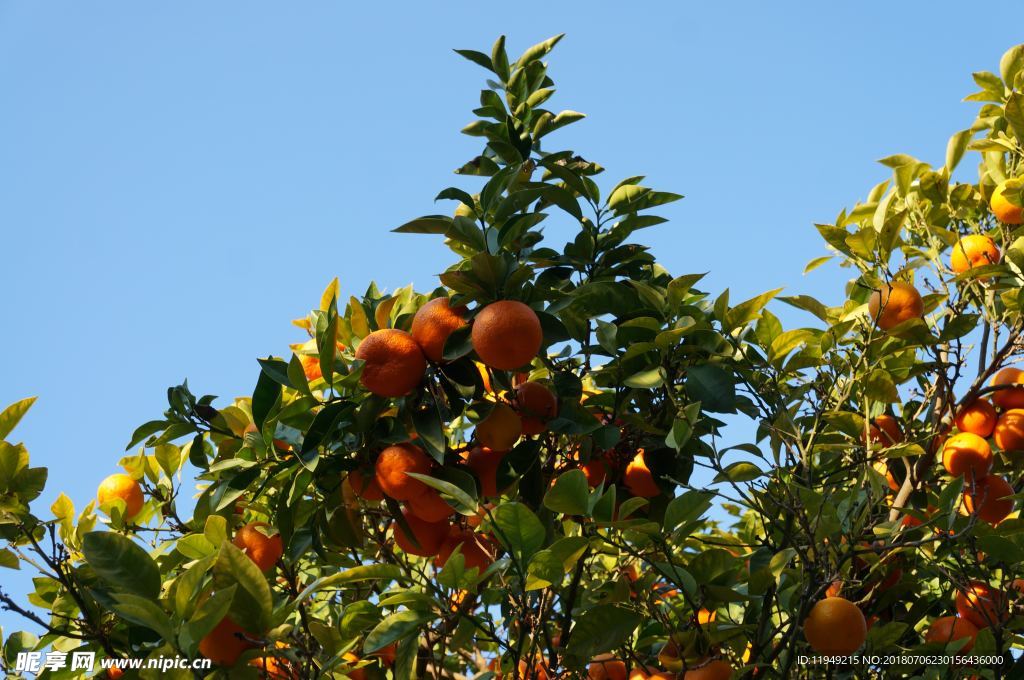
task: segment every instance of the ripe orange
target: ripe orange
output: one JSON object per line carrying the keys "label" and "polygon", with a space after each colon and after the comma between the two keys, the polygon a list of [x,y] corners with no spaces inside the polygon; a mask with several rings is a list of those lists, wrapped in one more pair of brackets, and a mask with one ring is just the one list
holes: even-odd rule
{"label": "ripe orange", "polygon": [[1024,409],[1013,408],[1004,412],[995,425],[993,433],[993,438],[998,447],[1004,451],[1019,451],[1024,450]]}
{"label": "ripe orange", "polygon": [[960,476],[968,473],[976,479],[981,479],[989,473],[993,463],[993,458],[990,446],[986,440],[975,434],[968,432],[963,432],[952,436],[946,442],[943,448],[943,464],[948,473],[953,476]]}
{"label": "ripe orange", "polygon": [[581,466],[581,468],[587,478],[588,484],[591,488],[597,487],[606,479],[608,472],[608,467],[604,457],[599,455],[595,455],[586,463]]}
{"label": "ripe orange", "polygon": [[226,616],[200,641],[199,652],[205,657],[217,664],[223,666],[233,666],[241,654],[249,649],[253,648],[255,644],[245,639],[246,631]]}
{"label": "ripe orange", "polygon": [[474,317],[471,338],[473,347],[483,363],[493,368],[501,370],[512,370],[528,364],[539,352],[544,337],[538,315],[528,306],[521,302],[509,300],[503,300],[487,305]]}
{"label": "ripe orange", "polygon": [[397,655],[397,643],[392,643],[371,654],[371,656],[377,657],[386,667],[390,667],[394,665]]}
{"label": "ripe orange", "polygon": [[409,477],[406,473],[429,474],[432,467],[432,461],[421,449],[409,443],[403,443],[386,447],[378,456],[375,466],[376,480],[383,492],[397,500],[408,500],[424,493],[429,487],[413,477]]}
{"label": "ripe orange", "polygon": [[547,422],[555,417],[558,411],[558,404],[557,399],[550,389],[540,383],[534,382],[524,382],[517,387],[513,400],[513,406],[522,418],[522,435],[531,436],[541,434],[547,430]]}
{"label": "ripe orange", "polygon": [[895,417],[889,414],[882,414],[872,420],[869,430],[872,444],[878,444],[884,447],[888,447],[904,442],[904,436],[898,421]]}
{"label": "ripe orange", "polygon": [[406,504],[415,515],[428,522],[440,522],[455,514],[455,509],[444,500],[438,491],[429,487],[427,491],[406,501]]}
{"label": "ripe orange", "polygon": [[283,542],[279,533],[270,534],[272,530],[266,522],[252,522],[238,529],[232,541],[234,545],[244,551],[249,558],[259,567],[261,571],[266,571],[273,567],[283,554]]}
{"label": "ripe orange", "polygon": [[686,671],[683,677],[686,680],[729,680],[732,676],[733,669],[729,662],[722,659],[717,659],[706,663],[703,665]]}
{"label": "ripe orange", "polygon": [[675,678],[675,674],[665,671],[656,671],[650,672],[638,667],[632,669],[628,677],[628,680],[644,680],[648,679],[661,680],[671,680]]}
{"label": "ripe orange", "polygon": [[[299,680],[298,670],[294,668],[289,660],[280,656],[275,656],[268,654],[267,656],[256,658],[249,661],[248,665],[259,669],[259,678],[267,680]],[[288,646],[279,641],[274,644],[277,649],[284,649]]]}
{"label": "ripe orange", "polygon": [[589,680],[628,680],[628,674],[626,666],[622,660],[614,658],[613,654],[603,654],[594,658],[588,667],[588,676]]}
{"label": "ripe orange", "polygon": [[[364,666],[346,672],[347,677],[351,680],[367,680],[366,667]],[[355,665],[361,661],[358,656],[351,652],[347,652],[343,654],[343,659],[347,665]]]}
{"label": "ripe orange", "polygon": [[522,422],[518,414],[509,405],[502,403],[497,403],[483,421],[477,424],[475,431],[476,439],[485,447],[497,451],[506,451],[512,448],[522,433]]}
{"label": "ripe orange", "polygon": [[700,608],[697,613],[696,618],[698,625],[705,625],[715,621],[717,617],[717,612],[713,610],[709,610],[705,608]]}
{"label": "ripe orange", "polygon": [[971,404],[965,406],[957,413],[955,421],[957,428],[963,432],[969,432],[984,438],[991,436],[997,424],[997,413],[991,402],[983,398],[975,399]]}
{"label": "ripe orange", "polygon": [[493,561],[492,553],[493,549],[488,540],[478,534],[454,526],[445,539],[435,560],[435,566],[443,567],[457,547],[461,544],[461,553],[465,560],[465,569],[478,568],[482,572],[488,568]]}
{"label": "ripe orange", "polygon": [[360,382],[368,390],[374,394],[384,397],[398,397],[406,395],[419,385],[426,367],[426,360],[419,346],[410,334],[396,329],[381,329],[373,332],[363,339],[356,352],[356,358],[364,361]]}
{"label": "ripe orange", "polygon": [[891,285],[883,284],[881,289],[873,292],[869,299],[868,306],[870,316],[881,330],[886,331],[891,329],[901,323],[911,319],[921,317],[923,313],[923,301],[919,292],[910,284],[903,282],[896,282]]}
{"label": "ripe orange", "polygon": [[991,386],[1012,385],[1022,385],[1004,389],[1000,389],[993,392],[991,397],[993,402],[999,407],[1005,410],[1016,408],[1024,408],[1024,384],[1024,371],[1015,367],[1005,367],[994,376],[991,382]]}
{"label": "ripe orange", "polygon": [[347,478],[351,487],[356,495],[366,501],[374,502],[382,500],[384,495],[382,490],[374,474],[365,474],[359,469],[353,469],[348,474]]}
{"label": "ripe orange", "polygon": [[110,680],[117,680],[123,677],[124,672],[121,668],[115,666],[109,667],[106,672],[106,677]]}
{"label": "ripe orange", "polygon": [[139,513],[144,503],[144,497],[140,485],[129,475],[122,473],[116,473],[105,478],[98,487],[97,498],[100,506],[116,499],[124,500],[125,506],[123,518],[128,521]]}
{"label": "ripe orange", "polygon": [[463,317],[467,309],[461,306],[452,308],[447,297],[439,297],[426,302],[414,315],[411,327],[411,334],[420,347],[424,355],[433,362],[442,362],[444,345],[451,333],[467,323]]}
{"label": "ripe orange", "polygon": [[[542,661],[536,659],[532,672],[526,659],[521,659],[518,663],[518,674],[515,676],[523,680],[548,680],[549,676],[546,668]],[[490,663],[488,668],[493,671],[495,680],[503,680],[504,676],[500,666],[500,658],[494,658]]]}
{"label": "ripe orange", "polygon": [[848,600],[838,597],[827,597],[815,603],[803,624],[805,638],[813,649],[823,655],[849,655],[859,649],[866,639],[867,627],[864,615],[858,607]]}
{"label": "ripe orange", "polygon": [[314,355],[300,355],[299,359],[302,366],[306,379],[311,382],[322,377],[322,371],[320,366],[319,357]]}
{"label": "ripe orange", "polygon": [[958,274],[966,271],[974,267],[984,266],[998,263],[1000,259],[1000,251],[991,237],[980,235],[968,235],[961,238],[953,248],[951,256],[951,269]]}
{"label": "ripe orange", "polygon": [[1019,181],[1015,179],[1005,180],[999,184],[993,192],[990,201],[990,208],[992,212],[999,220],[1005,224],[1015,225],[1020,224],[1024,221],[1024,207],[1019,206],[1012,203],[1006,198],[1005,191],[1009,188],[1015,188],[1019,185]]}
{"label": "ripe orange", "polygon": [[925,634],[925,641],[929,643],[938,643],[947,644],[955,640],[969,639],[957,652],[961,654],[967,654],[973,647],[978,630],[976,626],[968,620],[955,616],[944,616],[934,620]]}
{"label": "ripe orange", "polygon": [[467,467],[471,469],[477,478],[480,486],[481,495],[485,497],[491,497],[499,495],[500,491],[497,487],[497,471],[504,456],[504,452],[496,452],[484,447],[475,447],[462,455]]}
{"label": "ripe orange", "polygon": [[1014,510],[1014,501],[1006,497],[1014,495],[1013,487],[1001,477],[996,475],[990,475],[975,482],[973,494],[967,484],[963,495],[964,505],[968,513],[976,514],[980,520],[996,526]]}
{"label": "ripe orange", "polygon": [[1006,621],[1009,616],[1006,595],[982,582],[976,581],[969,584],[965,590],[957,592],[955,599],[955,607],[959,616],[973,624],[979,629],[986,628],[997,622]]}
{"label": "ripe orange", "polygon": [[635,496],[646,498],[654,497],[660,494],[661,490],[655,481],[645,459],[645,453],[641,448],[627,466],[623,478],[624,483],[628,490]]}
{"label": "ripe orange", "polygon": [[447,538],[451,528],[450,522],[445,519],[438,522],[429,522],[422,519],[413,513],[411,509],[407,508],[401,512],[413,536],[408,536],[397,521],[393,526],[393,533],[395,542],[405,553],[426,557],[435,557],[439,552],[443,543]]}

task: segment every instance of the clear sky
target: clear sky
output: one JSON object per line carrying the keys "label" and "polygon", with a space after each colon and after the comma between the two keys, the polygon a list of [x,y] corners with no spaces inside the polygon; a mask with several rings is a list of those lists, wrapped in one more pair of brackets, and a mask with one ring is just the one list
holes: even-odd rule
{"label": "clear sky", "polygon": [[[0,284],[3,292],[0,403],[36,394],[40,399],[17,433],[51,477],[39,513],[64,489],[80,509],[114,468],[134,426],[163,412],[166,387],[187,377],[195,391],[230,397],[251,392],[257,376],[256,355],[283,354],[300,336],[289,322],[316,305],[323,286],[337,274],[346,294],[360,293],[371,278],[390,290],[411,282],[425,291],[452,259],[437,238],[390,234],[388,230],[414,216],[453,209],[431,204],[438,189],[461,181],[449,172],[479,151],[478,139],[461,136],[486,72],[452,53],[451,48],[484,49],[504,32],[514,53],[557,32],[568,34],[550,58],[558,92],[551,106],[585,111],[590,117],[561,133],[561,143],[606,166],[606,186],[622,177],[645,173],[651,186],[687,195],[661,212],[673,221],[638,234],[674,274],[709,270],[706,289],[732,288],[734,301],[780,285],[838,303],[847,272],[826,268],[802,277],[803,264],[825,251],[811,224],[830,220],[888,174],[875,160],[900,151],[940,164],[949,134],[970,124],[976,107],[959,101],[972,90],[971,71],[996,70],[1001,53],[1021,38],[1013,3],[988,3],[981,14],[960,3],[828,3],[813,9],[793,3],[516,3],[513,10],[478,2],[395,3],[187,1],[169,3],[0,1]],[[0,582],[18,588],[24,579],[4,570]],[[789,324],[807,321],[781,309]]]}

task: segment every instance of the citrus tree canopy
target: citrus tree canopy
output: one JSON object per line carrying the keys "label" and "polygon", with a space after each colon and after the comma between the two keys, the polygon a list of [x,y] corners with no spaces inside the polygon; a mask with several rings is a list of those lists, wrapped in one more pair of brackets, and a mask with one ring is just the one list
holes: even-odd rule
{"label": "citrus tree canopy", "polygon": [[[646,187],[643,176],[605,182],[603,166],[555,143],[557,131],[585,116],[547,106],[555,90],[546,62],[558,35],[511,59],[501,37],[489,52],[457,50],[488,73],[465,134],[480,138],[483,151],[455,171],[461,181],[437,194],[445,213],[417,217],[394,231],[444,239],[454,256],[433,290],[367,288],[364,296],[343,298],[336,278],[295,332],[307,336],[285,355],[262,358],[252,394],[224,404],[181,385],[170,388],[164,416],[138,426],[92,502],[79,512],[64,494],[47,511],[35,505],[47,478],[11,433],[33,400],[14,403],[0,415],[0,567],[32,569],[34,590],[24,603],[0,589],[0,606],[23,616],[32,632],[4,632],[2,662],[13,677],[19,652],[89,650],[104,658],[206,657],[212,670],[167,670],[160,677],[278,678],[559,678],[1024,677],[1017,655],[1024,626],[1024,527],[1016,512],[1024,443],[1024,373],[1012,365],[1022,352],[1024,260],[1022,185],[1024,147],[1024,46],[1006,52],[997,73],[975,73],[981,110],[972,126],[950,138],[942,168],[899,154],[882,159],[893,175],[819,231],[829,252],[807,269],[835,258],[853,277],[837,305],[773,290],[741,302],[702,291],[700,274],[667,272],[635,236],[663,222],[657,208],[682,196]],[[755,441],[723,447],[725,419],[752,421]],[[808,312],[808,326],[786,329],[768,305],[783,304]],[[695,466],[712,471],[710,489],[689,484]],[[954,171],[971,151],[978,177]],[[156,677],[158,670],[128,671],[124,677]],[[80,677],[69,668],[44,677]]]}

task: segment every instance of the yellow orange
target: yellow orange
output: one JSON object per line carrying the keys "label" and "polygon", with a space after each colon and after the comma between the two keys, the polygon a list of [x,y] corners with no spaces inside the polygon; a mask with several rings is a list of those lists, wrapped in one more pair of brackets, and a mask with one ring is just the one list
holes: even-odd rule
{"label": "yellow orange", "polygon": [[120,498],[125,504],[123,519],[129,520],[139,513],[144,503],[144,497],[140,484],[128,475],[121,473],[116,473],[105,478],[98,487],[97,498],[100,506]]}
{"label": "yellow orange", "polygon": [[865,617],[859,608],[848,600],[838,597],[827,597],[815,603],[803,624],[805,638],[814,650],[825,655],[849,655],[859,649],[866,639],[867,627]]}
{"label": "yellow orange", "polygon": [[442,362],[444,345],[451,333],[466,324],[464,317],[466,311],[464,306],[451,307],[448,297],[439,297],[431,300],[424,304],[414,315],[411,327],[411,335],[419,345],[424,355],[433,362]]}
{"label": "yellow orange", "polygon": [[1021,224],[1024,219],[1024,207],[1011,203],[1005,194],[1006,190],[1010,188],[1018,188],[1020,183],[1018,179],[1010,179],[1000,183],[993,192],[990,201],[990,208],[993,214],[1004,224],[1015,225]]}
{"label": "yellow orange", "polygon": [[408,500],[424,493],[429,488],[420,481],[407,475],[408,473],[429,474],[432,467],[432,461],[421,449],[409,443],[404,443],[386,447],[379,455],[375,464],[375,474],[377,482],[384,493],[397,500]]}
{"label": "yellow orange", "polygon": [[1001,477],[996,475],[990,475],[975,482],[973,492],[969,484],[965,484],[965,489],[963,494],[964,506],[968,513],[976,514],[979,519],[993,525],[997,525],[1007,517],[1014,510],[1014,501],[1007,497],[1015,494],[1012,486]]}
{"label": "yellow orange", "polygon": [[547,430],[547,423],[557,415],[558,409],[557,399],[550,389],[538,382],[525,382],[517,386],[513,400],[513,406],[522,418],[522,435],[531,436],[541,434]]}
{"label": "yellow orange", "polygon": [[372,332],[360,343],[355,356],[364,362],[360,380],[361,384],[372,393],[384,397],[398,397],[406,395],[419,385],[426,367],[426,360],[420,347],[409,333],[395,329],[383,329]]}
{"label": "yellow orange", "polygon": [[934,620],[925,634],[925,641],[929,643],[940,643],[944,645],[954,641],[966,638],[968,640],[957,652],[961,654],[966,654],[973,648],[978,629],[975,625],[968,620],[957,616],[944,616]]}
{"label": "yellow orange", "polygon": [[221,666],[233,666],[244,651],[255,647],[254,643],[248,641],[245,637],[247,632],[229,618],[225,617],[200,641],[199,652],[206,658]]}
{"label": "yellow orange", "polygon": [[238,529],[233,539],[233,544],[244,552],[263,572],[274,566],[283,553],[283,543],[280,534],[275,532],[264,522],[252,522]]}
{"label": "yellow orange", "polygon": [[993,402],[999,407],[1005,410],[1016,408],[1024,408],[1024,371],[1015,367],[1007,367],[1000,370],[993,378],[991,382],[991,386],[1015,385],[1012,387],[995,390],[991,396]]}
{"label": "yellow orange", "polygon": [[509,300],[503,300],[487,305],[474,317],[471,338],[474,349],[484,364],[498,370],[512,370],[528,364],[539,352],[543,339],[543,334],[539,318],[530,307],[521,302]]}
{"label": "yellow orange", "polygon": [[1024,451],[1024,409],[1015,409],[1006,410],[998,419],[992,433],[993,439],[998,447],[1004,451]]}
{"label": "yellow orange", "polygon": [[953,248],[951,256],[951,269],[958,274],[965,272],[972,268],[994,264],[998,264],[1001,254],[999,249],[990,237],[982,235],[968,235],[961,238]]}
{"label": "yellow orange", "polygon": [[869,299],[868,306],[870,316],[881,330],[886,331],[908,320],[921,317],[923,313],[923,300],[919,292],[910,284],[903,282],[896,282],[891,285],[883,284],[881,289],[873,292]]}
{"label": "yellow orange", "polygon": [[628,490],[635,496],[649,498],[659,495],[661,490],[655,481],[651,471],[647,464],[644,451],[640,449],[627,466],[623,477],[623,481]]}
{"label": "yellow orange", "polygon": [[998,622],[1003,622],[1009,617],[1008,604],[1005,594],[980,581],[970,582],[964,590],[958,591],[955,597],[955,607],[959,616],[973,624],[979,629],[986,628]]}
{"label": "yellow orange", "polygon": [[976,479],[981,479],[989,473],[993,463],[993,458],[990,446],[986,440],[975,434],[968,432],[961,432],[949,438],[943,448],[943,464],[948,473],[953,476],[967,475]]}
{"label": "yellow orange", "polygon": [[969,432],[983,438],[991,436],[997,425],[997,412],[991,402],[983,398],[979,398],[960,409],[955,418],[955,423],[958,429],[963,432]]}
{"label": "yellow orange", "polygon": [[506,451],[512,448],[521,435],[522,431],[522,422],[520,417],[509,405],[502,403],[497,403],[483,421],[477,424],[475,431],[475,436],[482,446],[497,451]]}

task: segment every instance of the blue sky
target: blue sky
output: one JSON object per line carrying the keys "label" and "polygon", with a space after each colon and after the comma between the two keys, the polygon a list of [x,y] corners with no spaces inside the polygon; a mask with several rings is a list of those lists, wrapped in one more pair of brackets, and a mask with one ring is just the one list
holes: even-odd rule
{"label": "blue sky", "polygon": [[[976,107],[959,101],[972,90],[971,71],[996,70],[1001,52],[1020,39],[1009,5],[986,4],[987,20],[951,3],[932,3],[926,10],[888,3],[808,8],[792,3],[733,5],[666,3],[519,3],[513,11],[470,2],[397,5],[308,2],[43,3],[24,0],[0,3],[0,233],[3,237],[0,403],[38,394],[39,401],[18,431],[37,464],[51,468],[40,512],[64,489],[81,509],[115,465],[134,426],[163,412],[166,387],[187,377],[196,391],[230,397],[250,392],[257,376],[256,355],[283,354],[299,336],[288,320],[304,315],[333,275],[348,294],[361,292],[371,278],[389,290],[411,282],[426,291],[452,259],[439,240],[388,232],[411,217],[453,208],[431,204],[438,189],[461,181],[449,172],[479,151],[478,140],[457,134],[474,108],[485,71],[453,54],[452,48],[488,49],[498,33],[507,33],[513,53],[558,32],[569,34],[550,59],[559,91],[551,106],[584,111],[590,118],[560,133],[562,144],[606,166],[606,187],[621,177],[646,173],[650,186],[687,195],[661,212],[673,221],[639,235],[675,274],[710,270],[704,286],[715,293],[730,286],[735,300],[778,286],[838,303],[846,273],[829,267],[802,277],[803,264],[825,251],[811,224],[830,220],[888,174],[875,160],[898,151],[941,164],[948,135],[970,124]],[[781,309],[790,324],[807,320]]]}

